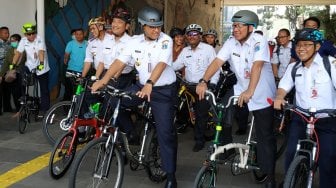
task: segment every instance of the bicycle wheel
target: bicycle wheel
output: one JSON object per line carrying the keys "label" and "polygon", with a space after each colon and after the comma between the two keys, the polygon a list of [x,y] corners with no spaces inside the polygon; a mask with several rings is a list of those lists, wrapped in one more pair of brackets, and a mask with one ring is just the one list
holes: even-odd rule
{"label": "bicycle wheel", "polygon": [[162,169],[162,161],[160,155],[160,148],[158,143],[156,131],[153,129],[149,132],[145,145],[145,153],[146,171],[151,181],[155,182],[157,183],[162,182],[167,178],[167,174]]}
{"label": "bicycle wheel", "polygon": [[[121,153],[118,148],[110,143],[106,145],[107,139],[106,137],[102,137],[88,143],[81,151],[75,160],[70,174],[69,181],[69,187],[74,188],[74,187],[81,188],[88,187],[86,188],[107,187],[112,188],[110,187],[118,188],[122,187],[122,183],[124,174],[124,167]],[[109,164],[110,169],[107,169]],[[111,162],[109,160],[111,156]]]}
{"label": "bicycle wheel", "polygon": [[294,158],[294,159],[291,163],[285,177],[284,182],[284,187],[289,188],[300,187],[307,187],[308,183],[309,173],[310,169],[308,157],[300,155]]}
{"label": "bicycle wheel", "polygon": [[49,173],[52,178],[57,179],[62,178],[69,168],[75,156],[77,144],[77,141],[75,140],[72,146],[72,148],[70,148],[72,140],[73,140],[73,132],[69,132],[65,134],[56,142],[56,143],[52,153],[51,154],[49,162]]}
{"label": "bicycle wheel", "polygon": [[50,144],[53,146],[59,137],[63,135],[63,134],[68,131],[66,130],[72,126],[73,120],[72,118],[68,119],[66,118],[68,115],[69,110],[70,112],[72,102],[70,101],[63,101],[58,103],[57,103],[50,108],[47,112],[43,120],[42,125],[43,134]]}
{"label": "bicycle wheel", "polygon": [[195,179],[193,188],[214,188],[216,184],[216,168],[211,165],[209,166],[202,166],[202,167],[199,171]]}
{"label": "bicycle wheel", "polygon": [[20,134],[24,134],[26,132],[27,126],[29,122],[29,113],[27,109],[26,110],[26,106],[22,106],[19,112],[19,116],[17,120],[18,128]]}

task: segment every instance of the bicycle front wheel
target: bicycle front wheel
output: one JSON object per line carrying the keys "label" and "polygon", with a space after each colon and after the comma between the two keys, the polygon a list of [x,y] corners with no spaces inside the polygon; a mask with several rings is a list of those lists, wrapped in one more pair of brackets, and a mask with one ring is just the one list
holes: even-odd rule
{"label": "bicycle front wheel", "polygon": [[58,103],[57,103],[50,108],[47,112],[42,122],[42,127],[43,133],[46,138],[51,145],[53,146],[59,137],[60,137],[66,132],[68,128],[70,128],[73,122],[73,121],[72,117],[68,119],[67,118],[69,111],[73,112],[72,108],[72,102],[70,101],[63,101]]}
{"label": "bicycle front wheel", "polygon": [[17,120],[18,127],[19,133],[24,134],[26,132],[27,126],[29,122],[29,113],[25,106],[21,107],[21,108],[19,112],[19,116]]}
{"label": "bicycle front wheel", "polygon": [[147,174],[148,174],[151,181],[158,183],[162,182],[167,178],[167,174],[162,169],[162,161],[160,155],[160,148],[158,143],[156,131],[153,129],[149,132],[145,145],[145,154],[146,168]]}
{"label": "bicycle front wheel", "polygon": [[212,165],[206,166],[208,165],[204,165],[199,171],[195,179],[193,188],[215,188],[216,182],[216,169]]}
{"label": "bicycle front wheel", "polygon": [[295,157],[293,161],[291,163],[285,177],[284,183],[284,187],[288,188],[303,187],[308,187],[309,180],[309,173],[310,169],[308,157],[300,155],[296,157]]}
{"label": "bicycle front wheel", "polygon": [[73,144],[72,146],[71,143],[74,138],[73,135],[73,132],[69,132],[65,134],[57,141],[57,142],[50,157],[49,166],[49,173],[52,178],[57,179],[62,178],[69,168],[74,158],[76,152],[76,148],[77,144],[76,139]]}
{"label": "bicycle front wheel", "polygon": [[[118,188],[122,187],[123,176],[124,174],[124,169],[122,157],[121,152],[111,143],[107,144],[107,137],[102,137],[88,143],[81,151],[78,156],[75,160],[70,174],[69,181],[69,187],[73,188],[77,187],[78,188],[98,188],[96,187],[105,188],[112,188]],[[111,161],[109,160],[111,157]]]}

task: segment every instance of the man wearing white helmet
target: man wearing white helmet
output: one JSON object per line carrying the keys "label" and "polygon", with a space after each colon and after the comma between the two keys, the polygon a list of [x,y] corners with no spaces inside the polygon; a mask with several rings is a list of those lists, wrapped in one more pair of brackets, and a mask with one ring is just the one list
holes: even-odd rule
{"label": "man wearing white helmet", "polygon": [[[197,98],[198,98],[195,90],[195,86],[202,77],[210,63],[215,59],[216,53],[213,47],[205,43],[201,42],[202,34],[202,27],[197,24],[190,24],[186,29],[186,35],[188,46],[184,48],[181,53],[173,64],[173,68],[176,70],[180,70],[180,69],[185,67],[185,78],[188,82],[196,84],[188,86],[190,92]],[[207,122],[209,105],[205,99],[195,100],[195,117],[196,115],[194,132],[195,136],[195,144],[192,150],[195,152],[197,152],[204,148],[205,140],[204,133]],[[219,70],[211,79],[211,83],[214,87],[217,84],[219,76]]]}
{"label": "man wearing white helmet", "polygon": [[[167,173],[167,177],[166,188],[173,188],[177,187],[175,175],[176,167],[177,139],[175,130],[173,126],[174,110],[174,105],[176,94],[176,76],[174,71],[171,66],[172,58],[172,39],[161,31],[163,22],[161,13],[156,9],[152,7],[146,6],[139,11],[138,16],[138,20],[144,33],[140,35],[133,37],[128,43],[129,48],[124,50],[111,65],[103,78],[92,85],[92,90],[95,91],[107,84],[110,79],[118,75],[118,72],[122,70],[127,64],[135,67],[139,74],[139,78],[138,82],[132,85],[128,90],[135,92],[139,98],[134,98],[131,100],[123,99],[123,105],[128,106],[134,106],[140,104],[146,99],[150,104],[154,118],[156,122],[157,132],[160,149],[160,156],[162,160],[162,170]],[[122,124],[131,123],[130,116],[122,112],[120,112],[117,120],[124,123]]]}
{"label": "man wearing white helmet", "polygon": [[[274,98],[276,88],[270,60],[270,53],[268,47],[268,42],[261,35],[254,33],[254,28],[256,28],[259,22],[258,16],[254,12],[247,10],[240,10],[233,15],[232,20],[233,36],[227,40],[217,55],[217,57],[208,68],[197,86],[197,92],[202,99],[207,88],[207,84],[210,79],[223,64],[228,61],[232,71],[236,74],[237,82],[234,86],[233,90],[228,92],[224,97],[225,105],[229,96],[234,95],[239,95],[238,104],[241,108],[246,104],[248,108],[252,112],[255,118],[255,127],[257,138],[257,156],[258,164],[263,172],[267,174],[266,187],[274,188],[276,185],[274,177],[275,169],[275,164],[276,142],[273,132],[273,109],[267,101],[267,97]],[[227,109],[224,119],[224,129],[230,129],[232,125],[232,113],[233,107]],[[225,144],[232,142],[231,130],[227,131],[223,130],[222,141]]]}

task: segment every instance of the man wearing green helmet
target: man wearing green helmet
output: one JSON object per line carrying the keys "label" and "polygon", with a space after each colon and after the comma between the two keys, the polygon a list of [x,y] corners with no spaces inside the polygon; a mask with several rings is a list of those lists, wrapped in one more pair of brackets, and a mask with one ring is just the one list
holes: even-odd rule
{"label": "man wearing green helmet", "polygon": [[[276,141],[273,132],[273,109],[267,101],[267,97],[274,98],[276,88],[270,60],[270,54],[267,40],[262,36],[254,32],[254,28],[257,28],[259,21],[258,17],[254,12],[247,10],[240,10],[233,15],[232,20],[232,35],[224,44],[222,48],[218,53],[216,58],[210,65],[197,86],[197,92],[202,99],[205,92],[208,87],[207,84],[210,79],[221,66],[227,61],[230,65],[231,70],[236,74],[237,82],[225,95],[222,100],[225,105],[231,95],[239,95],[238,102],[238,107],[246,108],[253,113],[255,121],[255,129],[258,141],[257,146],[257,162],[263,173],[267,174],[266,187],[274,188],[276,185],[274,176],[275,170],[275,163]],[[224,145],[232,142],[232,117],[234,113],[234,107],[230,106],[226,111],[223,121],[223,129],[220,142]],[[228,158],[233,152],[224,153],[224,159]]]}
{"label": "man wearing green helmet", "polygon": [[40,94],[41,98],[40,111],[38,117],[43,119],[43,116],[50,106],[50,99],[48,83],[49,77],[48,71],[50,70],[48,62],[46,47],[45,43],[42,37],[37,34],[36,25],[31,23],[25,23],[22,27],[22,31],[25,36],[21,40],[17,48],[17,51],[14,56],[12,62],[13,65],[17,65],[21,57],[23,52],[26,52],[26,60],[24,69],[28,74],[34,69],[36,69],[36,73],[40,88]]}
{"label": "man wearing green helmet", "polygon": [[[336,59],[330,56],[321,56],[319,52],[323,40],[322,33],[316,29],[310,28],[305,28],[296,32],[295,40],[296,44],[295,49],[296,53],[300,60],[298,63],[293,63],[289,64],[283,77],[280,81],[274,105],[274,109],[281,109],[281,106],[285,103],[284,98],[289,91],[295,86],[295,93],[296,105],[304,109],[313,107],[317,110],[326,109],[336,109],[336,69],[335,67]],[[320,149],[319,154],[319,170],[320,178],[319,187],[326,188],[336,187],[336,163],[335,159],[336,155],[336,151],[335,147],[336,141],[336,118],[326,116],[322,116],[320,120],[316,122],[315,126],[318,136]],[[306,124],[297,114],[293,113],[291,123],[288,130],[289,134],[285,162],[286,172],[293,158],[295,153],[298,140],[306,138]],[[329,63],[329,71],[324,64],[324,63]],[[296,73],[292,73],[293,69],[296,69]],[[326,57],[329,61],[324,62]]]}

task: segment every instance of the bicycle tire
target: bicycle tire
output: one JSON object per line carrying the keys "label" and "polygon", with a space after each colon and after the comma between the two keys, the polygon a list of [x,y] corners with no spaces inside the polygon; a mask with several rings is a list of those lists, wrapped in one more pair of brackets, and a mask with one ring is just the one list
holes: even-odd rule
{"label": "bicycle tire", "polygon": [[19,112],[19,116],[17,120],[18,128],[20,134],[24,134],[26,132],[28,123],[29,123],[29,113],[25,106],[21,107],[20,111]]}
{"label": "bicycle tire", "polygon": [[49,172],[50,176],[54,179],[58,179],[64,176],[65,172],[66,173],[70,166],[75,156],[76,152],[77,145],[77,141],[75,140],[72,146],[70,153],[68,153],[69,148],[73,139],[73,132],[69,132],[65,134],[56,142],[56,143],[54,148],[51,154],[49,162]]}
{"label": "bicycle tire", "polygon": [[[112,144],[108,144],[108,148],[106,148],[107,137],[101,137],[90,142],[83,148],[76,158],[73,164],[70,175],[69,180],[69,187],[71,188],[78,187],[76,188],[93,187],[103,187],[103,188],[107,187],[112,188],[110,187],[118,188],[122,187],[123,178],[124,174],[124,166],[122,156],[119,148],[115,146],[112,148]],[[102,177],[101,172],[106,170],[106,166],[109,161],[109,156],[112,149],[113,155],[110,167],[109,174],[107,174],[107,177]]]}
{"label": "bicycle tire", "polygon": [[216,184],[216,168],[211,165],[209,166],[202,166],[202,168],[201,168],[196,176],[194,183],[193,188],[214,188]]}
{"label": "bicycle tire", "polygon": [[291,163],[287,171],[284,181],[284,187],[288,188],[297,187],[307,187],[308,180],[310,167],[308,158],[306,156],[298,155],[300,156],[296,156]]}
{"label": "bicycle tire", "polygon": [[162,162],[160,154],[160,148],[158,143],[157,136],[155,129],[152,129],[147,136],[147,138],[144,148],[145,146],[145,153],[146,171],[148,175],[150,180],[157,183],[163,182],[167,177],[167,173],[162,170]]}
{"label": "bicycle tire", "polygon": [[[61,121],[66,118],[68,114],[68,110],[70,109],[72,102],[70,101],[62,101],[53,105],[47,112],[42,122],[42,131],[49,144],[53,146],[59,137],[63,135],[66,131],[61,129],[61,122],[66,123],[67,122]],[[72,124],[74,122],[68,122],[67,123]],[[69,126],[68,124],[66,125],[63,126]]]}

